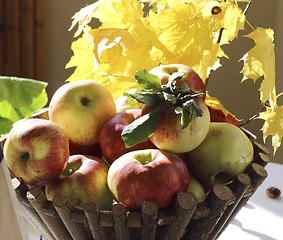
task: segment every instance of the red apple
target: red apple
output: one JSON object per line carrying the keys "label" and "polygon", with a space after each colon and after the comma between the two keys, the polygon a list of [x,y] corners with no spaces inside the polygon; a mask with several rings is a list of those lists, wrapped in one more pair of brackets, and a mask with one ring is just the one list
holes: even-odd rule
{"label": "red apple", "polygon": [[109,168],[106,162],[99,158],[93,156],[75,155],[71,155],[68,161],[68,164],[63,174],[58,179],[51,183],[45,186],[45,193],[48,200],[51,202],[56,194],[62,193],[69,198],[70,202],[73,206],[83,206],[83,204],[90,201],[94,201],[98,206],[99,209],[110,209],[112,205],[113,199],[110,191],[107,184],[107,175]]}
{"label": "red apple", "polygon": [[167,83],[170,76],[174,73],[185,73],[185,74],[181,80],[177,81],[175,85],[178,87],[181,83],[185,82],[192,90],[197,91],[202,90],[203,94],[201,98],[204,100],[206,96],[206,89],[203,81],[199,76],[193,69],[188,66],[181,64],[171,64],[167,65],[161,65],[156,67],[149,71],[149,73],[153,74],[159,77],[161,81],[162,86],[163,85]]}
{"label": "red apple", "polygon": [[208,106],[208,110],[209,108],[211,122],[225,122],[230,123],[238,127],[240,127],[238,122],[236,118],[229,113],[226,114],[220,109],[213,108],[212,106]]}
{"label": "red apple", "polygon": [[93,145],[88,146],[84,145],[82,145],[75,143],[70,140],[69,141],[69,145],[70,155],[82,154],[83,155],[90,155],[98,157],[102,157],[102,153],[99,142]]}
{"label": "red apple", "polygon": [[117,201],[121,202],[130,210],[136,210],[141,209],[142,203],[145,201],[151,201],[156,203],[159,209],[167,207],[171,204],[178,193],[187,191],[189,184],[189,172],[183,160],[175,154],[157,149],[146,149],[130,152],[125,154],[113,162],[109,169],[108,176],[108,185],[111,191],[117,200]]}
{"label": "red apple", "polygon": [[[173,108],[167,107],[164,108],[161,114],[161,117],[157,128],[151,137],[148,137],[157,148],[175,153],[183,153],[188,152],[192,150],[198,146],[205,138],[207,134],[209,129],[210,117],[208,109],[202,99],[196,98],[196,104],[203,112],[203,116],[193,118],[192,120],[186,128],[182,128],[181,122],[181,118],[180,114],[176,114]],[[162,105],[159,105],[153,108],[148,107],[144,107],[142,115],[143,115],[156,108],[162,107]]]}
{"label": "red apple", "polygon": [[127,148],[126,149],[125,144],[121,137],[121,134],[125,127],[141,116],[142,110],[140,109],[129,109],[118,113],[112,116],[104,125],[101,130],[99,140],[102,152],[104,157],[109,164],[113,163],[117,158],[128,152],[136,150],[148,149],[152,148],[156,148],[151,141],[148,140],[137,144],[131,147]]}
{"label": "red apple", "polygon": [[74,143],[87,146],[93,145],[99,142],[99,134],[104,123],[117,112],[114,100],[108,89],[101,84],[93,80],[81,80],[74,82],[66,83],[57,90],[50,101],[49,110],[49,118],[63,128],[67,134],[68,138]]}
{"label": "red apple", "polygon": [[67,135],[61,127],[55,123],[49,120],[39,119],[24,119],[15,123],[13,127],[9,133],[4,146],[4,156],[7,162],[8,167],[16,177],[22,178],[24,182],[31,185],[42,186],[52,181],[60,175],[64,171],[69,155],[69,148]]}

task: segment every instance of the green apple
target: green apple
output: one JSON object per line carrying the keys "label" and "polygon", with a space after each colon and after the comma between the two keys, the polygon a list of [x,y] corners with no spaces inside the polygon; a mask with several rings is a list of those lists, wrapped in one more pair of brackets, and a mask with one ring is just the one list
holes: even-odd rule
{"label": "green apple", "polygon": [[31,185],[42,186],[54,180],[63,172],[69,157],[69,145],[67,136],[63,129],[58,125],[50,120],[38,119],[23,119],[15,123],[13,127],[9,133],[4,145],[4,156],[7,162],[8,167],[15,176],[23,179],[24,182]]}
{"label": "green apple", "polygon": [[252,143],[242,130],[238,127],[232,124],[224,122],[212,122],[210,125],[209,131],[203,142],[195,149],[190,152],[186,153],[188,167],[192,172],[201,182],[209,185],[215,183],[225,183],[235,177],[239,173],[243,172],[252,161],[254,152]]}
{"label": "green apple", "polygon": [[199,181],[191,174],[190,177],[190,184],[187,191],[188,192],[194,193],[193,194],[196,198],[198,202],[203,202],[206,198],[206,193],[203,187]]}
{"label": "green apple", "polygon": [[45,186],[45,193],[48,200],[52,201],[55,195],[61,193],[68,197],[70,202],[74,206],[83,206],[83,204],[90,201],[94,201],[97,205],[99,209],[110,209],[113,203],[113,199],[107,184],[107,176],[109,168],[108,164],[100,158],[92,156],[78,154],[70,156],[67,166],[63,174],[58,179],[51,183]]}
{"label": "green apple", "polygon": [[102,127],[106,121],[116,113],[116,108],[114,100],[108,89],[98,82],[91,80],[83,80],[79,81],[67,83],[60,87],[54,94],[50,102],[49,109],[49,119],[62,127],[71,141],[76,144],[90,146],[99,142],[99,134]]}

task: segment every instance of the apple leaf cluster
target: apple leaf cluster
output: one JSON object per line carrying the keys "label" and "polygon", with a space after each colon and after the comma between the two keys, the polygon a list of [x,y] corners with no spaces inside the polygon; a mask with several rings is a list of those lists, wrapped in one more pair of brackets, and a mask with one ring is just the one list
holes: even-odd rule
{"label": "apple leaf cluster", "polygon": [[8,133],[11,129],[13,124],[14,123],[23,118],[29,117],[37,110],[44,107],[48,100],[47,95],[45,89],[48,83],[25,78],[23,78],[0,76],[0,134]]}
{"label": "apple leaf cluster", "polygon": [[122,139],[124,140],[126,147],[131,147],[146,140],[149,136],[152,136],[155,131],[160,120],[162,110],[169,107],[174,109],[175,113],[181,115],[181,122],[182,128],[186,128],[192,120],[193,118],[202,116],[203,112],[197,105],[195,99],[203,95],[202,91],[194,91],[188,87],[188,83],[182,82],[178,87],[174,84],[183,78],[186,73],[179,72],[173,73],[169,78],[167,84],[161,84],[161,79],[157,76],[147,72],[146,69],[142,69],[136,72],[135,78],[140,87],[135,93],[124,93],[124,94],[149,107],[159,106],[158,108],[149,112],[125,127],[122,133]]}

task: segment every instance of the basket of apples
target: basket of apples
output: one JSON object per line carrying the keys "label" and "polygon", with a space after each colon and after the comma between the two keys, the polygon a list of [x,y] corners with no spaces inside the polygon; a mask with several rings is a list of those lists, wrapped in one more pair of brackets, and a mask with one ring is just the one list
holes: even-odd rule
{"label": "basket of apples", "polygon": [[10,170],[18,200],[27,220],[35,226],[45,239],[163,239],[216,239],[268,175],[264,169],[268,161],[268,150],[262,145],[256,142],[256,137],[241,127],[233,116],[213,107],[210,103],[203,82],[197,73],[188,66],[180,64],[159,65],[148,72],[144,69],[137,71],[135,77],[139,87],[126,92],[115,101],[113,97],[106,87],[94,80],[83,80],[64,84],[54,94],[47,109],[33,118],[25,119],[16,122],[3,143],[4,157]]}

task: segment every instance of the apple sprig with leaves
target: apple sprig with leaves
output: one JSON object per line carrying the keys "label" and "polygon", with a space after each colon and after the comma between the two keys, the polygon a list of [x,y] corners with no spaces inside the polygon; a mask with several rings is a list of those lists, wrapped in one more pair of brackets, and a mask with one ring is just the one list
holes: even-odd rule
{"label": "apple sprig with leaves", "polygon": [[134,121],[124,129],[121,135],[125,143],[126,147],[131,147],[143,141],[146,141],[147,138],[153,135],[159,123],[162,111],[166,108],[174,109],[175,114],[182,116],[180,118],[182,129],[186,128],[195,117],[202,117],[203,111],[197,106],[196,99],[200,97],[204,94],[201,90],[195,91],[190,88],[187,83],[183,82],[177,87],[175,83],[183,78],[186,73],[178,72],[171,74],[167,84],[161,84],[160,78],[154,74],[148,73],[144,68],[136,72],[135,77],[139,87],[135,93],[129,93],[125,92],[124,95],[129,97],[151,108],[158,106],[157,109],[153,110]]}

